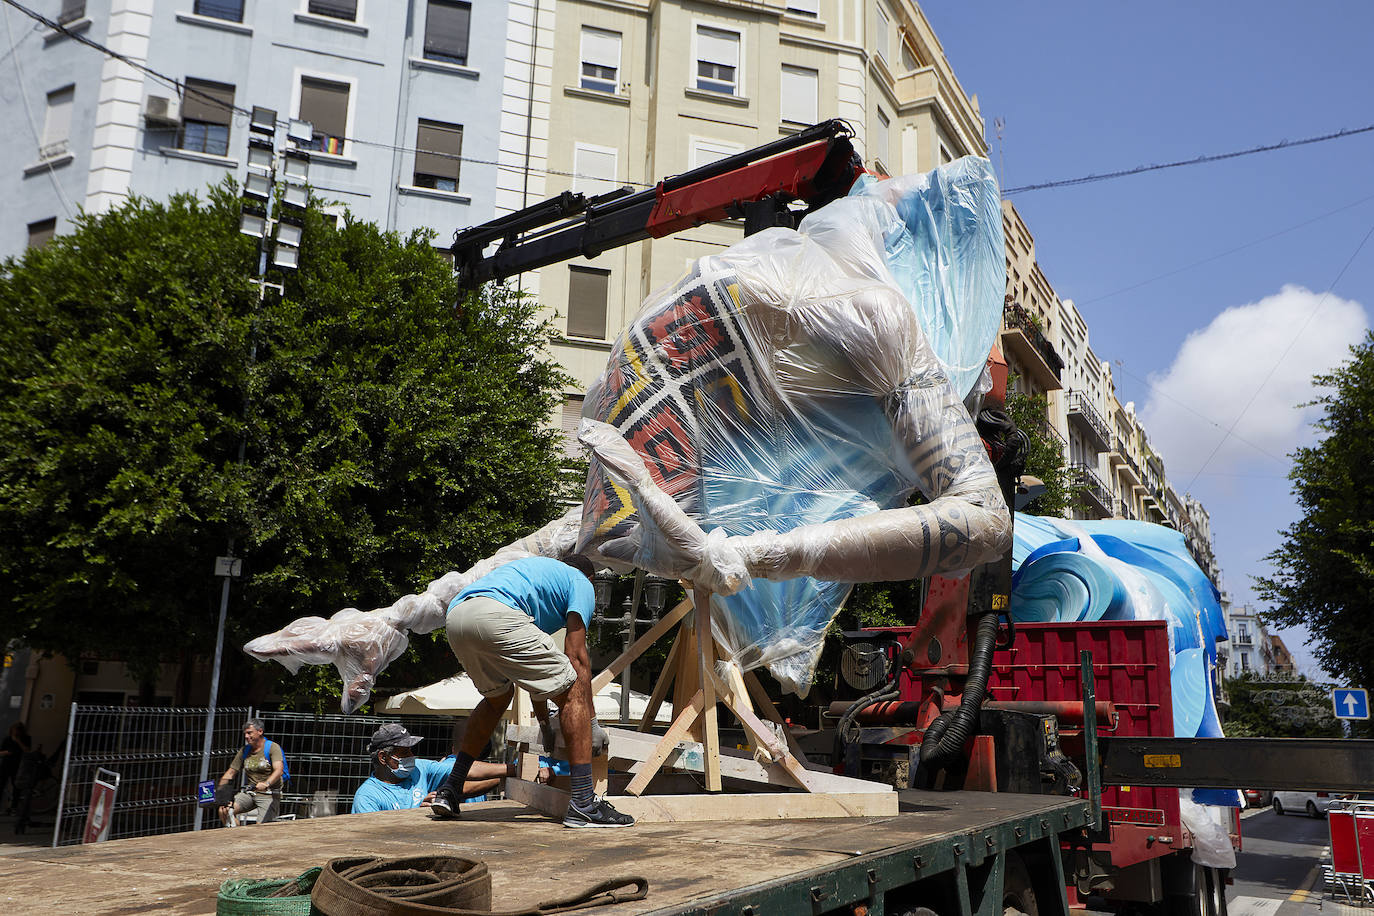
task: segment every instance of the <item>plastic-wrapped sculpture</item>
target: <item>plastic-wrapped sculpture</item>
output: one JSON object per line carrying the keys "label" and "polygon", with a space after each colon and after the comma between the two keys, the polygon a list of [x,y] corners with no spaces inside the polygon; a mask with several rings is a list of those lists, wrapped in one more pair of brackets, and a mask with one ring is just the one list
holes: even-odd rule
{"label": "plastic-wrapped sculpture", "polygon": [[[850,195],[810,214],[796,230],[768,229],[695,263],[681,280],[651,295],[612,351],[607,370],[586,396],[581,438],[593,455],[584,505],[464,572],[448,574],[388,608],[303,619],[245,646],[250,655],[288,665],[335,663],[345,680],[345,712],[365,701],[377,673],[406,648],[405,631],[426,632],[443,625],[447,604],[468,582],[517,555],[583,553],[616,569],[640,568],[693,583],[712,592],[719,637],[743,669],[767,665],[785,686],[805,694],[826,628],[856,581],[901,580],[968,569],[995,558],[1009,547],[1010,521],[994,473],[963,401],[975,387],[998,329],[1005,280],[999,195],[987,161],[968,157],[928,174],[857,185]],[[908,506],[917,492],[927,501]]]}

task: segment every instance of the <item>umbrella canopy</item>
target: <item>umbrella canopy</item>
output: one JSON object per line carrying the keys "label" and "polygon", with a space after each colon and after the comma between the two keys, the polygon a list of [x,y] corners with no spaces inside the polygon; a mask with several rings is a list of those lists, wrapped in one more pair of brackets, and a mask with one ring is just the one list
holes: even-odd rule
{"label": "umbrella canopy", "polygon": [[[389,698],[383,706],[385,712],[420,715],[429,714],[468,715],[483,698],[468,675],[461,674]],[[613,682],[594,697],[594,705],[597,718],[603,722],[619,721],[621,685]],[[646,709],[649,698],[644,694],[631,690],[629,712],[631,720],[640,721]],[[655,721],[664,724],[672,722],[672,704],[665,703],[660,706]]]}

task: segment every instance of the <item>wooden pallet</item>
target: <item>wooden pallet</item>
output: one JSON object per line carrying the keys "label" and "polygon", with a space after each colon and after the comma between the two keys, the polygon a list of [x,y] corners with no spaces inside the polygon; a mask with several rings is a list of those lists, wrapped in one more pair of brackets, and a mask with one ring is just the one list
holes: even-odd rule
{"label": "wooden pallet", "polygon": [[[615,807],[645,823],[696,820],[885,816],[898,813],[898,794],[888,785],[836,775],[808,763],[754,674],[732,664],[716,665],[724,653],[712,634],[710,594],[697,589],[592,680],[593,693],[602,688],[672,628],[678,627],[673,645],[637,731],[611,727],[609,756],[593,761],[598,793],[612,792]],[[507,737],[523,751],[520,782],[510,781],[506,794],[543,812],[560,817],[568,804],[565,790],[528,782],[539,753],[558,755],[560,748],[543,748],[538,727],[510,726]],[[716,704],[723,704],[739,719],[752,742],[748,752],[720,747]],[[674,720],[663,736],[646,734],[670,688],[674,690]],[[699,778],[704,791],[684,794],[675,791],[682,786],[664,778],[674,772]],[[627,785],[612,787],[607,775],[610,768],[631,774]],[[746,790],[757,787],[757,791],[723,792],[725,779]]]}

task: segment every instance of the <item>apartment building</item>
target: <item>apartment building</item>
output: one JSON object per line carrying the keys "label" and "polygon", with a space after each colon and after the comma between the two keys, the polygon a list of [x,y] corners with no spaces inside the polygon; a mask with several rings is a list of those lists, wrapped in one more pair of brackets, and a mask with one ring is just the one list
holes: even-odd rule
{"label": "apartment building", "polygon": [[518,108],[529,98],[530,41],[522,29],[520,0],[473,5],[467,0],[107,0],[34,0],[34,6],[69,29],[185,86],[179,88],[5,7],[3,13],[15,46],[5,64],[10,129],[0,141],[0,190],[8,204],[0,228],[0,253],[13,254],[65,231],[79,210],[100,213],[133,193],[160,200],[177,191],[201,192],[228,177],[245,178],[249,112],[255,105],[275,110],[280,124],[297,117],[313,124],[309,180],[317,194],[360,217],[405,234],[416,228],[435,228],[443,245],[455,229],[489,218],[495,212],[498,158],[516,166],[515,154],[502,149],[496,129],[504,110]]}
{"label": "apartment building", "polygon": [[[764,0],[758,3],[625,0],[563,0],[540,7],[539,52],[551,61],[547,126],[534,122],[531,173],[547,172],[543,182],[531,178],[532,201],[569,189],[594,195],[626,185],[637,189],[830,118],[844,118],[856,129],[856,145],[869,168],[892,175],[923,171],[967,154],[986,154],[978,105],[963,91],[920,9],[905,0]],[[691,260],[740,240],[743,225],[729,223],[706,226],[543,269],[535,281],[542,301],[557,311],[564,336],[555,350],[580,387],[567,393],[565,427],[573,429],[581,410],[581,393],[603,371],[612,342],[650,291],[676,279]]]}
{"label": "apartment building", "polygon": [[1296,667],[1291,653],[1278,635],[1269,633],[1253,607],[1249,605],[1235,606],[1223,604],[1227,620],[1227,640],[1218,644],[1218,670],[1228,677],[1237,677],[1248,674],[1257,678],[1296,677]]}

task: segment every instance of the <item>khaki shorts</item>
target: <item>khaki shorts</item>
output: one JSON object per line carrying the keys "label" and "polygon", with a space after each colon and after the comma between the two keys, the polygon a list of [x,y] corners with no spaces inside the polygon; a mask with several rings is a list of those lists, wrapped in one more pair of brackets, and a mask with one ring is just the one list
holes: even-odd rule
{"label": "khaki shorts", "polygon": [[552,638],[540,630],[526,613],[484,596],[478,596],[465,600],[454,606],[447,616],[447,635],[453,653],[484,697],[499,697],[516,684],[528,691],[534,701],[539,701],[566,692],[576,680],[576,672],[566,655],[558,650]]}

